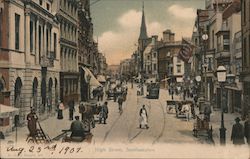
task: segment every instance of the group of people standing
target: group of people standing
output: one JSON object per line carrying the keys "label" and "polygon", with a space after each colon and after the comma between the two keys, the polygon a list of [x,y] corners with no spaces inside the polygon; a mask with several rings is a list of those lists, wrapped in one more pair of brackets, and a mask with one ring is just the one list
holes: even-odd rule
{"label": "group of people standing", "polygon": [[241,145],[245,144],[245,139],[243,138],[246,138],[247,143],[250,144],[250,140],[249,137],[250,139],[249,132],[250,134],[249,129],[250,129],[249,124],[249,118],[247,118],[244,124],[244,127],[240,122],[241,120],[238,116],[235,120],[236,123],[233,125],[232,129],[231,140],[233,143],[233,144],[237,145]]}
{"label": "group of people standing", "polygon": [[[65,108],[63,101],[59,101],[59,103],[57,107],[57,119],[61,120],[62,118],[63,120],[63,111]],[[74,100],[70,100],[68,103],[69,113],[69,120],[73,120],[73,118],[75,110],[75,104]]]}

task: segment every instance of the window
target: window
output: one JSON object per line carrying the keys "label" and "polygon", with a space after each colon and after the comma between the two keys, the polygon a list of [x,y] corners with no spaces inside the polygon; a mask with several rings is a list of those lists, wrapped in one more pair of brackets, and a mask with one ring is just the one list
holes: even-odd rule
{"label": "window", "polygon": [[49,52],[48,51],[49,37],[48,29],[46,29],[46,52],[48,57]]}
{"label": "window", "polygon": [[177,59],[177,63],[180,63],[181,61],[178,57]]}
{"label": "window", "polygon": [[55,33],[53,34],[54,38],[54,59],[56,59],[57,45],[57,34]]}
{"label": "window", "polygon": [[33,35],[33,23],[34,22],[30,21],[30,52],[33,52],[33,38],[34,40]]}
{"label": "window", "polygon": [[39,3],[42,7],[43,1],[43,0],[39,0]]}
{"label": "window", "polygon": [[217,39],[217,48],[220,52],[221,50],[221,36],[218,36]]}
{"label": "window", "polygon": [[181,65],[177,65],[177,73],[181,73]]}
{"label": "window", "polygon": [[154,58],[156,58],[156,52],[154,52]]}
{"label": "window", "polygon": [[211,58],[208,58],[208,71],[212,71],[213,67],[213,58],[209,57]]}
{"label": "window", "polygon": [[229,51],[230,49],[230,44],[229,35],[223,35],[223,49]]}
{"label": "window", "polygon": [[244,94],[246,95],[250,95],[250,82],[244,82]]}
{"label": "window", "polygon": [[50,4],[48,2],[46,5],[47,10],[49,11],[50,9]]}
{"label": "window", "polygon": [[153,65],[153,70],[156,71],[156,64]]}
{"label": "window", "polygon": [[212,30],[212,48],[214,48],[214,40],[215,42],[214,37],[214,30]]}
{"label": "window", "polygon": [[[41,26],[39,24],[39,35],[38,40],[39,44],[38,48],[39,46],[38,50],[39,48],[39,55],[40,55],[41,51],[41,41],[42,35]],[[40,57],[40,56],[39,56],[39,57]]]}
{"label": "window", "polygon": [[20,34],[19,36],[20,32],[20,28],[19,30],[20,26],[20,15],[19,15],[15,13],[15,49],[18,50],[19,50],[19,46]]}

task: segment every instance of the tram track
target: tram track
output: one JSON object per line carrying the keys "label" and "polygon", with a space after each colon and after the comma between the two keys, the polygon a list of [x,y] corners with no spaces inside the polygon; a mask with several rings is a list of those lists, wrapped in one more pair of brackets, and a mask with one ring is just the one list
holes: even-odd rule
{"label": "tram track", "polygon": [[[134,128],[137,123],[136,117],[138,117],[138,112],[140,108],[140,104],[141,105],[144,103],[137,95],[136,100],[137,108],[132,119],[133,122],[131,123],[127,122],[123,123],[128,129],[127,141],[130,143],[131,143],[134,141],[146,132],[148,132],[143,129],[141,129],[134,134],[136,135],[131,136],[131,135],[135,129]],[[164,111],[164,107],[160,100],[155,100],[155,101],[160,104],[156,104],[160,107],[163,117],[163,122],[159,135],[156,136],[153,140],[152,145],[156,144],[160,139],[163,135],[165,130],[166,124],[166,117]],[[123,115],[119,115],[112,124],[110,128],[106,132],[104,137],[102,143],[105,143],[117,124],[120,120],[122,116]],[[151,100],[145,99],[148,100],[148,101],[149,104],[145,104],[148,108],[148,116],[150,117],[152,113],[151,109],[152,107],[152,105]],[[126,103],[124,106],[124,110],[127,109],[128,102],[126,102]],[[130,91],[128,95],[132,96]],[[129,99],[126,100],[129,101]],[[122,112],[125,113],[125,112],[126,111]]]}
{"label": "tram track", "polygon": [[[127,102],[123,102],[126,104],[124,105],[123,106],[123,113],[118,116],[112,124],[108,131],[106,131],[104,138],[102,142],[103,143],[105,143],[108,137],[112,131],[114,127],[115,127],[119,120],[120,119],[127,108],[126,109],[127,105]],[[129,92],[130,93],[126,96],[129,97],[127,96],[131,93]]]}
{"label": "tram track", "polygon": [[166,124],[166,117],[164,111],[164,107],[161,102],[161,101],[158,100],[158,101],[160,104],[161,110],[162,108],[163,120],[163,125],[160,133],[153,142],[152,145],[153,143],[153,145],[159,141],[159,140],[163,135],[165,130]]}

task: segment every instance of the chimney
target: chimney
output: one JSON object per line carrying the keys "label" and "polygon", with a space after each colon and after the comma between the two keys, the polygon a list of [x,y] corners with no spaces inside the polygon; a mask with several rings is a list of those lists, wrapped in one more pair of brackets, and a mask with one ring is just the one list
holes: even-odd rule
{"label": "chimney", "polygon": [[171,30],[167,29],[167,30],[163,32],[163,42],[168,43],[174,42],[175,38],[175,33],[172,33]]}
{"label": "chimney", "polygon": [[157,35],[153,35],[152,38],[152,44],[155,45],[158,40],[158,36]]}

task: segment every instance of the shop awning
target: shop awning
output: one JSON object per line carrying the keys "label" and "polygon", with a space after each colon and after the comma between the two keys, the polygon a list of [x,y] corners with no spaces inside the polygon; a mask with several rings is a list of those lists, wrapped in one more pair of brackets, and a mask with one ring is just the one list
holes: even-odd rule
{"label": "shop awning", "polygon": [[11,116],[18,115],[19,113],[19,109],[13,107],[0,104],[0,118],[3,118]]}
{"label": "shop awning", "polygon": [[96,87],[101,86],[102,86],[92,73],[88,68],[84,67],[82,67],[85,72],[85,77],[84,77],[87,82],[88,82],[88,76],[91,77],[89,82],[90,86]]}
{"label": "shop awning", "polygon": [[97,75],[97,80],[100,82],[106,82],[105,77],[102,75]]}

